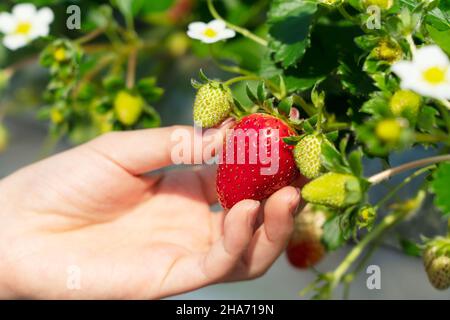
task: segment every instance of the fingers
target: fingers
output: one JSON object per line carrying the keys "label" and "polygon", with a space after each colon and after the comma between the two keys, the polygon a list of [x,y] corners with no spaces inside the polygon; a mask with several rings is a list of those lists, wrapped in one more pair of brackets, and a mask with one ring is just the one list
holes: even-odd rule
{"label": "fingers", "polygon": [[269,197],[264,207],[264,222],[256,231],[248,250],[245,260],[247,266],[247,270],[246,274],[240,275],[244,278],[252,278],[262,275],[270,267],[283,251],[289,239],[294,227],[294,216],[300,201],[300,195],[298,189],[291,187],[286,187],[281,189]]}
{"label": "fingers", "polygon": [[250,200],[243,200],[237,204],[225,215],[223,235],[211,247],[208,252],[194,255],[189,255],[179,261],[172,267],[171,276],[167,278],[163,286],[169,290],[178,287],[181,282],[189,283],[190,287],[183,290],[191,290],[217,282],[223,279],[235,269],[237,263],[240,262],[250,243],[253,235],[254,225],[260,204],[258,201]]}
{"label": "fingers", "polygon": [[211,205],[217,203],[216,180],[216,175],[217,165],[210,165],[208,166],[204,166],[199,168],[195,168],[194,171],[200,179],[201,184],[203,193],[208,204]]}
{"label": "fingers", "polygon": [[243,200],[237,204],[229,211],[225,217],[223,237],[213,245],[210,251],[204,260],[204,270],[206,275],[210,278],[218,280],[222,278],[232,271],[239,260],[247,249],[253,237],[254,226],[260,203],[253,200]]}
{"label": "fingers", "polygon": [[89,148],[101,154],[109,160],[120,166],[133,175],[138,175],[170,165],[175,164],[199,164],[209,160],[222,144],[226,129],[232,126],[233,122],[227,122],[217,129],[209,129],[204,132],[201,129],[187,126],[175,126],[162,128],[141,130],[124,132],[115,132],[106,134],[82,146],[84,148]]}

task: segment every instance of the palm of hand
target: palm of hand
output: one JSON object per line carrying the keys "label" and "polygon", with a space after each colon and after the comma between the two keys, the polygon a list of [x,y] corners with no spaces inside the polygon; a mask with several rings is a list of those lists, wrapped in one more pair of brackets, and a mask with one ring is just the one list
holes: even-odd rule
{"label": "palm of hand", "polygon": [[[9,252],[5,258],[7,268],[14,269],[13,277],[19,279],[11,289],[16,295],[36,297],[131,298],[157,298],[190,290],[219,281],[249,278],[257,276],[264,272],[278,255],[284,244],[275,242],[262,226],[253,234],[254,224],[258,211],[253,202],[240,204],[229,213],[226,220],[224,213],[211,213],[210,204],[215,202],[214,175],[212,169],[172,171],[156,176],[135,176],[111,159],[91,148],[78,148],[29,167],[2,181],[7,199],[16,199],[22,204],[9,213],[7,223],[2,226],[4,248],[0,252]],[[260,257],[271,245],[281,248],[261,261]],[[289,223],[286,230],[281,230],[284,243],[293,226]],[[29,195],[20,200],[25,193]],[[286,216],[285,211],[278,214]]]}

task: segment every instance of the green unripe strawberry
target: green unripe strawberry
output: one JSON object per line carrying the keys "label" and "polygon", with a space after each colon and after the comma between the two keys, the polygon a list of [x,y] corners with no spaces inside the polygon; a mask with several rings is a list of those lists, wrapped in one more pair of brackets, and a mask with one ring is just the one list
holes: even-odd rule
{"label": "green unripe strawberry", "polygon": [[9,135],[7,130],[0,122],[0,153],[4,151],[7,148],[9,140]]}
{"label": "green unripe strawberry", "polygon": [[383,60],[392,63],[402,58],[403,52],[400,46],[396,43],[395,42],[384,39],[379,42],[377,46],[374,50],[375,56],[378,60]]}
{"label": "green unripe strawberry", "polygon": [[314,179],[320,175],[322,170],[321,159],[321,149],[322,139],[316,135],[307,135],[300,140],[297,144],[294,149],[294,156],[296,164],[301,173],[306,177],[310,179]]}
{"label": "green unripe strawberry", "polygon": [[371,229],[375,220],[376,216],[376,210],[374,207],[370,206],[364,206],[358,211],[357,220],[357,224],[358,228],[366,228],[369,230]]}
{"label": "green unripe strawberry", "polygon": [[141,96],[132,94],[122,89],[116,96],[114,100],[114,108],[116,115],[118,119],[123,125],[130,126],[135,124],[141,115],[143,111],[145,103]]}
{"label": "green unripe strawberry", "polygon": [[359,202],[362,196],[360,184],[358,178],[349,174],[344,174],[329,172],[310,182],[304,186],[301,192],[303,198],[310,203],[323,205],[336,208],[344,208],[348,206]]}
{"label": "green unripe strawberry", "polygon": [[381,121],[376,125],[375,132],[376,136],[380,139],[386,143],[393,144],[397,143],[399,140],[401,136],[402,128],[402,124],[396,119],[386,119]]}
{"label": "green unripe strawberry", "polygon": [[429,242],[427,244],[423,254],[423,261],[424,265],[428,278],[430,282],[436,289],[440,290],[444,290],[450,288],[450,239],[448,238],[437,237]]}
{"label": "green unripe strawberry", "polygon": [[409,122],[411,126],[415,125],[420,110],[421,102],[421,97],[417,94],[411,91],[407,90],[399,90],[394,93],[389,102],[389,105],[392,112],[395,116],[402,117],[406,118]]}
{"label": "green unripe strawberry", "polygon": [[203,85],[198,89],[194,103],[193,116],[195,124],[201,127],[207,128],[216,126],[227,118],[232,110],[233,102],[231,93],[229,89],[219,82],[212,81]]}
{"label": "green unripe strawberry", "polygon": [[365,7],[373,6],[377,6],[381,9],[383,10],[387,10],[391,8],[393,5],[393,0],[363,0],[363,3]]}

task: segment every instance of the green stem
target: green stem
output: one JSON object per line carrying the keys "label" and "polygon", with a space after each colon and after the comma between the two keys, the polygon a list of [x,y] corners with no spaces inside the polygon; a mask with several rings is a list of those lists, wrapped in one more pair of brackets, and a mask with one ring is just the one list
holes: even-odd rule
{"label": "green stem", "polygon": [[408,34],[405,38],[407,40],[410,50],[412,56],[414,56],[416,52],[416,47],[414,41],[412,37],[412,34]]}
{"label": "green stem", "polygon": [[343,122],[337,122],[335,123],[327,124],[324,129],[326,131],[331,131],[340,130],[349,129],[351,128],[351,124]]}
{"label": "green stem", "polygon": [[344,299],[348,301],[350,290],[350,285],[351,283],[354,279],[362,270],[372,256],[378,246],[379,240],[378,240],[370,247],[358,264],[355,269],[344,277],[345,284],[344,293]]}
{"label": "green stem", "polygon": [[436,156],[422,159],[410,162],[399,166],[394,168],[391,168],[376,174],[368,178],[368,181],[373,185],[377,184],[395,175],[411,169],[412,169],[446,161],[450,161],[450,155],[439,155],[441,156]]}
{"label": "green stem", "polygon": [[447,133],[450,134],[450,113],[449,115],[450,107],[450,102],[446,100],[442,99],[440,99],[437,104],[439,111],[446,125],[447,129]]}
{"label": "green stem", "polygon": [[337,7],[339,8],[337,8],[341,15],[348,20],[358,25],[359,25],[359,21],[354,17],[350,15],[347,11],[344,6],[344,4],[341,5]]}
{"label": "green stem", "polygon": [[393,188],[388,194],[379,201],[375,207],[377,209],[379,208],[396,194],[398,191],[415,178],[426,172],[435,168],[437,166],[435,164],[419,169],[412,174],[406,178],[400,183]]}
{"label": "green stem", "polygon": [[342,278],[347,271],[368,245],[374,240],[378,238],[387,230],[393,226],[405,216],[409,213],[405,210],[400,210],[388,215],[384,217],[382,221],[355,246],[341,263],[335,270],[332,274],[331,291],[333,291],[341,281]]}
{"label": "green stem", "polygon": [[442,134],[430,134],[416,133],[415,136],[415,141],[422,143],[435,143],[449,141],[449,136]]}
{"label": "green stem", "polygon": [[87,34],[75,40],[76,43],[80,45],[89,42],[104,33],[106,29],[104,28],[98,28]]}
{"label": "green stem", "polygon": [[227,26],[229,28],[252,40],[261,45],[266,47],[268,46],[268,42],[264,39],[259,37],[251,32],[247,29],[240,27],[230,23],[220,16],[213,4],[212,0],[207,0],[207,2],[208,8],[211,14],[215,19],[223,21]]}
{"label": "green stem", "polygon": [[300,106],[308,115],[310,117],[316,114],[317,112],[317,110],[311,105],[306,102],[302,97],[297,95],[293,95],[293,100],[294,104]]}
{"label": "green stem", "polygon": [[224,82],[224,85],[229,86],[235,83],[242,82],[240,81],[255,80],[262,80],[261,78],[255,75],[249,75],[247,76],[240,76],[232,78]]}

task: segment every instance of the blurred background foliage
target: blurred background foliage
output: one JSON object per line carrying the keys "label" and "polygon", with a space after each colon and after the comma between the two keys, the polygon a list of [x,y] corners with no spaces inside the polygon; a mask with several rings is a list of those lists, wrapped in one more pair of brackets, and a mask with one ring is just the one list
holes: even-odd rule
{"label": "blurred background foliage", "polygon": [[[230,41],[208,45],[186,37],[187,25],[193,21],[208,21],[212,20],[205,1],[192,0],[124,1],[85,1],[40,0],[25,2],[35,4],[37,8],[48,5],[56,15],[48,37],[39,39],[16,51],[9,51],[0,44],[0,120],[19,114],[27,114],[38,118],[40,122],[48,126],[50,136],[45,147],[47,151],[62,138],[68,138],[71,144],[78,144],[108,131],[147,128],[175,123],[191,123],[191,101],[194,91],[190,86],[190,78],[195,77],[199,69],[205,66],[212,77],[223,75],[237,67],[254,72],[258,71],[260,62],[266,50],[244,37],[238,37]],[[225,0],[216,3],[217,8],[228,21],[246,27],[259,34],[267,33],[262,26],[270,1]],[[66,23],[73,13],[65,11],[72,5],[78,5],[81,10],[81,30],[69,30]],[[24,1],[1,1],[0,11],[10,11],[13,6]],[[242,99],[244,104],[248,102],[243,88],[236,86],[237,97]]]}

